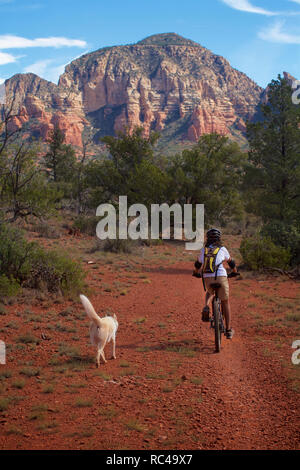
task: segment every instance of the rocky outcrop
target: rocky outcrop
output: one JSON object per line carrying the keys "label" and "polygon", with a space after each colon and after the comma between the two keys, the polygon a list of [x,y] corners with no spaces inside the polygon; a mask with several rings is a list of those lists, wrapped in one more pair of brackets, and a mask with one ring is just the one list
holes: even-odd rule
{"label": "rocky outcrop", "polygon": [[44,139],[56,123],[65,131],[67,142],[80,146],[82,130],[86,127],[93,127],[95,139],[108,134],[114,134],[127,128],[131,130],[136,126],[142,126],[147,134],[153,129],[173,139],[197,141],[203,133],[217,132],[231,136],[242,136],[245,131],[245,122],[253,118],[263,90],[244,74],[232,68],[226,59],[215,54],[194,42],[172,33],[152,36],[132,45],[105,48],[83,56],[69,64],[60,78],[57,86],[32,74],[17,75],[6,82],[7,91],[15,94],[20,113],[14,124],[18,126],[27,123],[35,134],[40,134]]}
{"label": "rocky outcrop", "polygon": [[47,139],[50,131],[57,125],[65,132],[66,142],[78,146],[82,146],[82,132],[85,126],[89,124],[84,115],[80,98],[68,90],[66,90],[33,74],[18,74],[6,82],[6,90],[7,97],[14,97],[15,102],[14,105],[17,116],[11,121],[10,125],[12,129],[22,127],[38,138]]}

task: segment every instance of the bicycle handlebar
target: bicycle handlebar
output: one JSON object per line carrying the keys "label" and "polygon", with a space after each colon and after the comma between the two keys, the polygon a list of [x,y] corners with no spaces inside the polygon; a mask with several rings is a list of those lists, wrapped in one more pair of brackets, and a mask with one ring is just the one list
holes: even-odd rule
{"label": "bicycle handlebar", "polygon": [[228,274],[228,278],[231,278],[236,277],[242,275],[238,272],[232,272]]}
{"label": "bicycle handlebar", "polygon": [[[233,278],[242,275],[238,272],[232,272],[230,273],[229,273],[227,277],[229,278]],[[193,273],[192,276],[200,279],[202,277],[200,273]]]}

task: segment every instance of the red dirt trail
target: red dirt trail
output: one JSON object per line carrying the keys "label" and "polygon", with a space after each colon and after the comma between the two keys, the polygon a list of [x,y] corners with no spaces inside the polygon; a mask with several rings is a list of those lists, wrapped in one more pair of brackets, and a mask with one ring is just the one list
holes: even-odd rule
{"label": "red dirt trail", "polygon": [[[263,449],[299,449],[299,393],[290,386],[289,369],[294,333],[292,327],[279,329],[272,322],[260,328],[251,311],[260,312],[264,321],[278,315],[264,306],[264,298],[252,296],[257,292],[274,296],[278,299],[296,299],[297,283],[283,279],[267,279],[262,282],[250,279],[230,281],[234,334],[233,341],[223,339],[221,354],[214,353],[213,331],[199,319],[204,297],[201,282],[191,276],[191,263],[183,261],[160,269],[155,266],[140,264],[140,271],[147,279],[135,273],[135,284],[123,295],[117,296],[112,292],[100,290],[101,280],[93,283],[90,298],[98,312],[109,308],[117,313],[119,324],[117,339],[117,360],[110,360],[97,371],[93,362],[95,351],[87,339],[88,323],[86,318],[59,317],[60,324],[76,324],[76,333],[69,333],[48,329],[49,319],[36,324],[36,329],[28,322],[20,330],[24,316],[14,317],[15,306],[10,307],[8,315],[0,317],[1,326],[13,321],[19,325],[19,330],[8,330],[0,335],[9,344],[13,344],[15,338],[25,331],[30,331],[38,337],[43,331],[50,339],[41,341],[35,348],[13,349],[6,367],[13,375],[3,380],[5,386],[1,397],[14,398],[0,414],[0,449]],[[48,362],[56,355],[60,341],[76,346],[85,360],[79,368],[68,369],[68,357],[60,356],[60,365],[65,365],[65,370]],[[25,377],[25,387],[17,390],[12,383],[21,376],[22,362],[30,362],[41,370],[36,377]],[[115,272],[110,266],[100,266],[106,282],[126,279],[126,271]],[[53,312],[53,324],[57,324],[59,311],[72,304],[75,314],[83,311],[80,303],[55,304],[47,309]],[[31,415],[33,407],[46,403],[48,408],[35,418]],[[43,394],[42,387],[53,383],[52,393]],[[31,309],[41,317],[45,309],[38,305]],[[106,350],[106,357],[110,357],[110,344]],[[87,402],[80,406],[77,399]]]}

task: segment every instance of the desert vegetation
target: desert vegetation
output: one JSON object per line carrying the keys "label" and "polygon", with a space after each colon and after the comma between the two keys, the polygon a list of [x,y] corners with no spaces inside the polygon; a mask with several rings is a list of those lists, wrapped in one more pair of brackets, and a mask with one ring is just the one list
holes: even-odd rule
{"label": "desert vegetation", "polygon": [[[2,293],[14,294],[22,284],[37,288],[43,286],[52,291],[76,289],[81,286],[82,276],[65,254],[44,251],[35,244],[27,243],[18,226],[31,223],[40,235],[50,239],[60,238],[50,223],[52,217],[68,212],[73,220],[69,233],[94,235],[99,218],[95,217],[96,207],[103,202],[116,203],[119,195],[127,195],[129,204],[142,203],[149,207],[154,203],[205,204],[205,224],[223,226],[245,236],[241,248],[245,265],[250,269],[257,270],[268,268],[287,270],[299,264],[300,236],[298,208],[300,134],[299,130],[300,110],[291,100],[291,88],[287,81],[280,77],[269,84],[267,104],[261,105],[259,121],[248,124],[249,153],[242,151],[237,144],[218,134],[203,135],[194,146],[168,158],[155,150],[160,135],[152,132],[147,138],[141,128],[100,139],[107,149],[102,155],[92,155],[89,149],[90,139],[84,139],[83,148],[79,150],[64,143],[64,134],[58,126],[54,128],[46,142],[36,142],[10,126],[14,111],[14,101],[9,108],[1,110],[3,115],[0,140],[0,212],[1,230],[0,287]],[[132,251],[132,243],[121,240],[107,241],[102,248],[116,253]]]}
{"label": "desert vegetation", "polygon": [[[247,152],[226,137],[218,134],[203,135],[195,145],[167,157],[157,147],[159,136],[155,133],[145,136],[142,128],[102,138],[107,150],[97,155],[87,139],[82,150],[65,144],[63,131],[56,126],[46,142],[37,142],[10,127],[13,107],[3,110],[0,138],[0,333],[6,344],[10,362],[0,369],[0,413],[4,431],[0,443],[6,448],[124,448],[222,448],[247,448],[249,441],[258,448],[278,448],[278,439],[285,448],[296,448],[296,414],[299,372],[290,360],[292,341],[299,336],[299,310],[296,278],[298,274],[300,229],[298,210],[299,201],[300,109],[291,104],[291,87],[280,77],[270,84],[268,102],[261,107],[260,119],[248,126],[249,147]],[[205,226],[217,225],[222,228],[225,243],[241,269],[243,278],[231,286],[234,321],[239,326],[238,339],[216,359],[210,332],[200,321],[201,285],[190,276],[195,254],[186,252],[181,243],[157,241],[97,240],[95,232],[99,217],[95,216],[96,207],[105,201],[117,206],[118,195],[128,195],[128,204],[143,203],[149,208],[152,203],[205,204]],[[117,359],[96,371],[88,336],[87,320],[76,295],[83,291],[92,296],[99,316],[116,313],[120,322],[117,344]],[[255,410],[249,419],[248,409]],[[285,420],[290,426],[280,426]]]}

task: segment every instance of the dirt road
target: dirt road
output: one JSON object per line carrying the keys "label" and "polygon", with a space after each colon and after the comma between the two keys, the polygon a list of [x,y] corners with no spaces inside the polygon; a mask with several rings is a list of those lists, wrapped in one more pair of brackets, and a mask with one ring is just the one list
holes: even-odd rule
{"label": "dirt road", "polygon": [[[124,262],[117,271],[109,264],[94,269],[90,276],[93,294],[89,295],[98,312],[109,308],[117,313],[120,325],[117,340],[117,360],[111,360],[97,371],[94,365],[95,350],[88,343],[88,322],[79,303],[53,304],[38,302],[30,308],[34,318],[24,323],[28,313],[15,314],[21,307],[11,306],[5,316],[1,316],[2,338],[12,346],[8,362],[0,371],[9,370],[11,377],[2,377],[2,399],[8,399],[6,409],[0,410],[0,448],[9,449],[299,449],[299,391],[294,369],[291,365],[292,341],[295,337],[295,323],[285,317],[293,304],[297,309],[297,283],[278,278],[260,281],[249,279],[230,281],[234,328],[236,333],[232,341],[224,339],[221,354],[214,353],[213,332],[200,318],[203,296],[201,281],[191,277],[190,262],[182,261],[163,266],[155,265],[145,261],[138,263]],[[20,333],[24,334],[24,324],[26,332],[40,338],[42,332],[48,337],[34,345],[30,342],[20,349],[16,347]],[[38,373],[32,376],[24,374],[24,362],[27,368],[38,368]],[[17,329],[4,327],[14,321]],[[24,380],[24,385],[18,389],[16,382]],[[116,296],[116,282],[122,284]]]}

